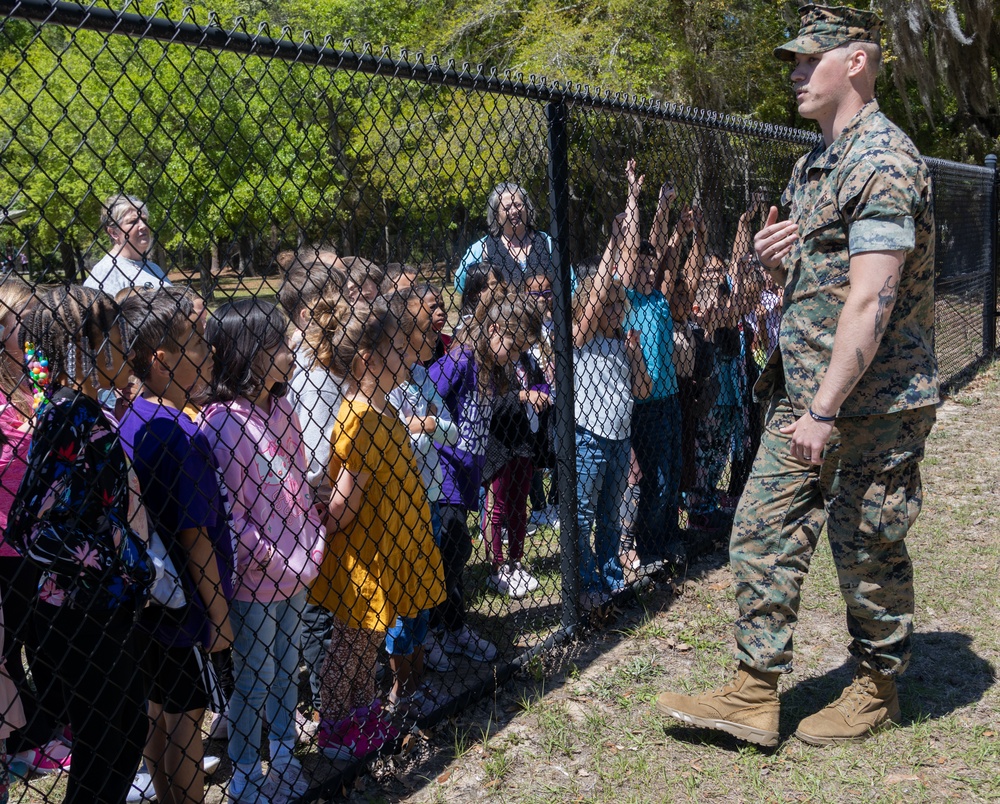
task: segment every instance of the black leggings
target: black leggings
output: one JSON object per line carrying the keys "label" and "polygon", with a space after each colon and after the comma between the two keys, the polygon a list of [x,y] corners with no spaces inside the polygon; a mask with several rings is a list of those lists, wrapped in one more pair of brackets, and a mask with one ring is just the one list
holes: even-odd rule
{"label": "black leggings", "polygon": [[[66,718],[61,700],[40,700],[36,693],[36,688],[52,686],[45,683],[45,669],[37,666],[34,633],[31,623],[31,613],[37,594],[39,572],[31,563],[18,556],[0,558],[0,585],[4,623],[4,639],[3,658],[9,675],[14,682],[24,710],[26,725],[7,738],[7,751],[11,754],[43,745],[53,738],[57,727]],[[30,668],[35,687],[28,681],[24,659]]]}
{"label": "black leggings", "polygon": [[442,558],[447,597],[432,613],[431,624],[436,627],[441,626],[454,632],[461,628],[465,621],[463,575],[465,567],[472,554],[471,536],[467,524],[468,511],[460,506],[440,504],[442,527],[440,550]]}
{"label": "black leggings", "polygon": [[71,770],[64,804],[119,804],[124,801],[141,758],[147,730],[147,721],[144,684],[138,661],[137,639],[141,638],[131,612],[87,612],[37,602],[32,617],[37,643],[37,663],[47,669],[52,689],[38,691],[44,699],[59,697],[64,701],[73,735]]}

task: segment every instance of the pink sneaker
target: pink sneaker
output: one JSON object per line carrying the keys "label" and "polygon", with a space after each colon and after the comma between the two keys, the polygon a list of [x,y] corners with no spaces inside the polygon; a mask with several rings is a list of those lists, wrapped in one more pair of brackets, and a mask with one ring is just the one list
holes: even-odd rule
{"label": "pink sneaker", "polygon": [[342,761],[349,760],[354,754],[344,739],[354,726],[353,720],[349,717],[337,722],[331,722],[327,720],[321,720],[316,740],[317,747],[324,756],[332,761]]}
{"label": "pink sneaker", "polygon": [[323,755],[333,761],[343,761],[354,758],[361,759],[379,751],[386,743],[397,740],[400,734],[399,730],[383,718],[380,703],[376,701],[373,706],[359,708],[349,717],[335,723],[325,721],[321,723],[317,737],[317,746]]}
{"label": "pink sneaker", "polygon": [[357,728],[351,730],[345,737],[345,743],[351,746],[354,758],[364,758],[376,753],[387,743],[396,741],[400,735],[399,729],[394,726],[382,717],[380,713],[360,723],[355,721]]}
{"label": "pink sneaker", "polygon": [[29,771],[41,776],[48,776],[70,770],[71,764],[71,748],[59,740],[52,740],[44,746],[18,753],[13,757],[13,761],[21,761],[26,765]]}

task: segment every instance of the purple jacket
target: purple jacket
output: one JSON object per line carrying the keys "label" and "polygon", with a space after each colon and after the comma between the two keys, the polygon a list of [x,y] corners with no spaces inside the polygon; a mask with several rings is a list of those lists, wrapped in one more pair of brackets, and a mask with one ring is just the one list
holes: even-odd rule
{"label": "purple jacket", "polygon": [[439,450],[443,477],[440,503],[461,506],[468,510],[477,510],[479,506],[479,492],[491,417],[491,402],[477,388],[478,369],[471,351],[465,347],[456,347],[430,366],[428,372],[459,431],[458,442],[454,446],[442,445]]}

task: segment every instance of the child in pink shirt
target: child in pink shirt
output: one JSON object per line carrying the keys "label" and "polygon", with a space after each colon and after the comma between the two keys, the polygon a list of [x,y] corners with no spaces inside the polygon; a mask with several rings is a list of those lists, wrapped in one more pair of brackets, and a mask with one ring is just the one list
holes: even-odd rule
{"label": "child in pink shirt", "polygon": [[[203,411],[201,428],[212,444],[231,501],[236,548],[236,584],[230,614],[234,632],[233,657],[235,686],[230,703],[229,755],[234,767],[229,789],[229,802],[280,801],[301,797],[309,786],[294,755],[300,625],[308,584],[317,576],[325,535],[311,501],[299,420],[284,395],[293,371],[294,358],[286,337],[288,320],[276,305],[251,298],[222,305],[210,320],[205,335],[215,350],[210,402]],[[265,708],[269,728],[270,765],[266,778],[261,768],[261,745]]]}

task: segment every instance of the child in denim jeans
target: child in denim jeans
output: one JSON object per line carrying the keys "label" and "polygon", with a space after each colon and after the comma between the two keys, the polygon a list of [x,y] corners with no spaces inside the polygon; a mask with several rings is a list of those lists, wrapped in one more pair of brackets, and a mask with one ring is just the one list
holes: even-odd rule
{"label": "child in denim jeans", "polygon": [[[236,538],[236,588],[230,614],[234,631],[233,656],[235,688],[230,702],[229,755],[234,767],[229,792],[230,802],[268,801],[273,804],[304,795],[308,786],[294,755],[300,627],[307,586],[316,576],[324,545],[324,533],[312,504],[298,419],[284,395],[294,362],[286,334],[288,319],[275,305],[251,298],[222,305],[210,320],[205,334],[215,353],[209,404],[203,409],[201,429],[213,447],[232,506],[233,528]],[[265,778],[261,766],[261,742],[265,715],[269,724],[270,766]]]}
{"label": "child in denim jeans", "polygon": [[573,315],[577,490],[581,588],[580,606],[586,610],[599,607],[624,587],[624,576],[618,557],[620,530],[619,510],[626,490],[630,449],[629,437],[634,400],[649,397],[651,383],[637,332],[622,333],[626,295],[621,282],[612,275],[611,260],[620,236],[615,232],[595,273],[581,280],[575,293]]}
{"label": "child in denim jeans", "polygon": [[[395,294],[390,299],[392,312],[409,338],[409,348],[404,362],[411,367],[409,379],[389,393],[388,399],[407,428],[427,495],[435,544],[440,545],[441,521],[438,505],[443,479],[437,445],[455,445],[458,441],[458,430],[424,365],[434,353],[439,338],[433,322],[442,306],[438,289],[426,284],[418,284]],[[423,643],[428,633],[429,611],[422,611],[414,618],[399,618],[386,634],[386,649],[393,674],[393,687],[389,694],[389,705],[411,710],[413,714],[426,714],[434,702],[433,692],[421,680],[427,659]],[[447,669],[448,658],[439,651],[431,669]]]}

